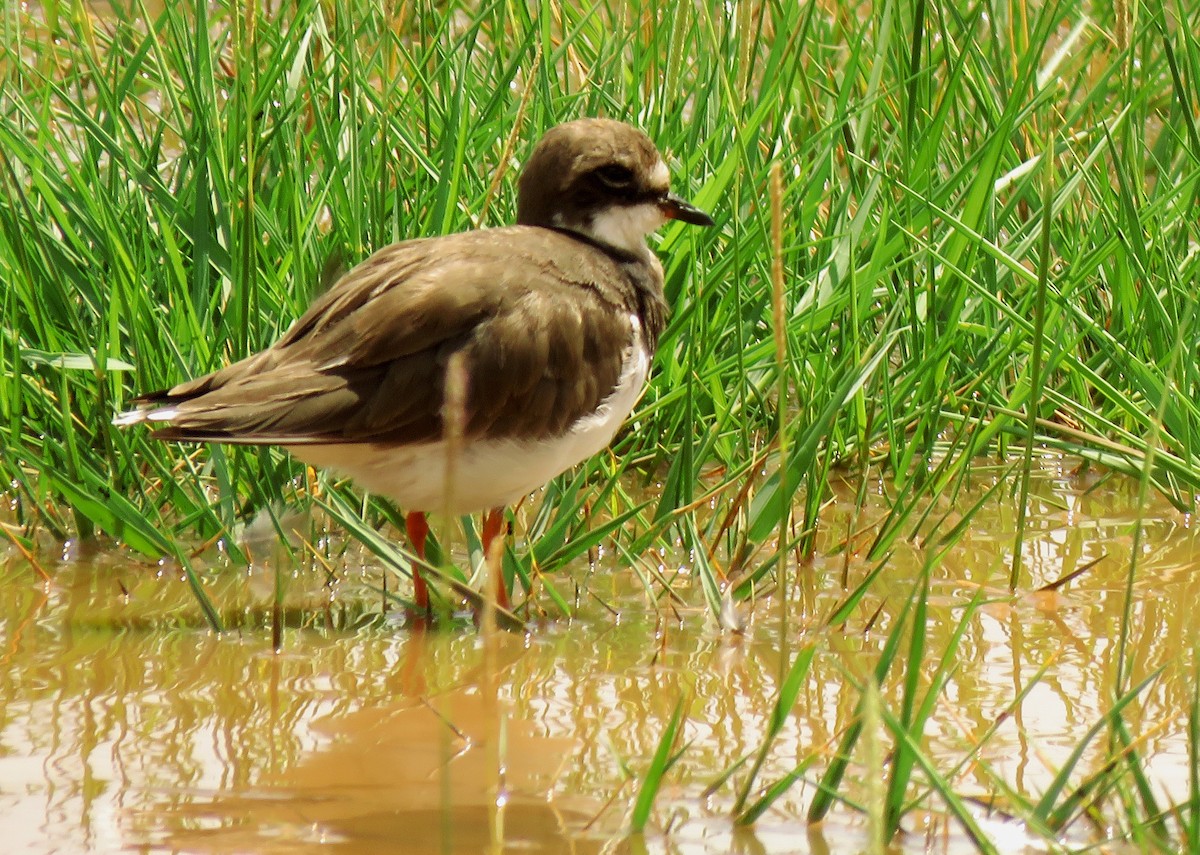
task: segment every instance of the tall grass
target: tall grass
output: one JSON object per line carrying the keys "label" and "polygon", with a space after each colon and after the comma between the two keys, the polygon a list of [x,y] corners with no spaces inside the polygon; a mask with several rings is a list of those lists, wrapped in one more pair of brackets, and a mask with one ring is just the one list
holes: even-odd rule
{"label": "tall grass", "polygon": [[[674,313],[649,394],[612,454],[587,464],[588,481],[603,482],[627,462],[660,469],[664,487],[651,519],[662,521],[715,486],[702,474],[720,464],[729,475],[716,491],[735,515],[719,534],[732,551],[771,543],[787,499],[802,489],[801,530],[820,525],[820,483],[830,463],[886,466],[901,492],[928,490],[928,470],[950,451],[949,479],[977,454],[1004,454],[1013,443],[1052,445],[1116,469],[1137,472],[1161,423],[1161,446],[1147,472],[1151,485],[1188,509],[1199,481],[1195,360],[1175,357],[1194,334],[1195,79],[1200,71],[1194,12],[1155,5],[1138,18],[1125,46],[1112,44],[1113,22],[1058,3],[1024,11],[885,2],[865,17],[811,5],[744,4],[728,19],[700,6],[474,4],[469,7],[406,6],[386,15],[375,5],[309,0],[284,13],[202,2],[157,13],[119,4],[104,18],[52,3],[42,25],[16,7],[5,12],[1,32],[0,168],[2,172],[0,462],[26,513],[63,534],[115,527],[95,506],[120,494],[164,537],[214,537],[251,510],[293,493],[301,470],[276,451],[181,450],[108,425],[130,396],[216,367],[273,341],[322,284],[327,263],[351,264],[390,240],[510,221],[516,165],[543,129],[570,116],[604,113],[641,124],[672,157],[678,189],[718,215],[719,231],[667,230],[660,241]],[[779,373],[771,331],[771,261],[767,171],[772,160],[783,166],[787,381],[795,396],[783,462],[771,455]],[[126,524],[113,534],[155,551]],[[744,466],[765,452],[770,478]]]}
{"label": "tall grass", "polygon": [[[751,598],[771,589],[788,556],[812,554],[832,467],[890,475],[894,510],[877,528],[867,553],[877,568],[846,600],[857,603],[900,537],[928,536],[932,554],[959,538],[973,508],[955,525],[930,517],[934,497],[956,497],[981,455],[1002,457],[1027,476],[1034,447],[1054,448],[1122,473],[1191,511],[1200,482],[1196,219],[1200,169],[1200,11],[1177,1],[1118,7],[892,0],[852,7],[813,3],[378,3],[308,0],[273,8],[197,0],[159,10],[120,1],[100,17],[81,4],[5,5],[0,20],[0,468],[25,526],[65,538],[103,531],[145,554],[189,558],[178,544],[224,538],[255,511],[314,492],[305,471],[279,451],[167,446],[110,424],[132,396],[215,368],[272,342],[334,273],[390,241],[512,221],[516,168],[545,128],[578,115],[607,115],[641,125],[670,157],[676,189],[716,216],[717,230],[664,229],[659,245],[673,314],[646,398],[611,450],[562,477],[522,513],[530,547],[503,560],[537,609],[568,614],[571,599],[555,571],[602,541],[614,542],[653,593],[722,609],[723,597]],[[904,662],[904,708],[870,715],[896,741],[881,822],[894,833],[919,775],[970,828],[965,809],[918,743],[954,654],[921,647],[922,590],[909,605],[917,628],[891,637],[873,679]],[[1140,777],[1121,714],[1143,685],[1123,669],[1106,727],[1113,761],[1071,793],[1065,777],[1025,813],[1050,835],[1094,799],[1129,788],[1130,824],[1160,838],[1164,821]],[[374,529],[394,511],[359,500],[343,483],[318,482],[319,503],[391,566],[406,567]],[[695,556],[696,593],[640,564],[642,554],[663,541],[678,541]],[[837,798],[862,725],[858,719],[823,772],[811,815],[820,818]],[[755,820],[809,765],[755,797],[754,783],[771,739],[739,784],[738,817]],[[644,825],[682,723],[673,720],[636,817]],[[780,695],[780,722],[813,653],[801,646]],[[773,239],[768,174],[779,164],[781,217]],[[1197,839],[1195,794],[1177,813],[1181,835]],[[932,655],[933,683],[922,691],[915,674]],[[772,301],[772,282],[782,282],[783,312]],[[467,591],[449,568],[443,587]],[[647,499],[635,479],[659,483]]]}

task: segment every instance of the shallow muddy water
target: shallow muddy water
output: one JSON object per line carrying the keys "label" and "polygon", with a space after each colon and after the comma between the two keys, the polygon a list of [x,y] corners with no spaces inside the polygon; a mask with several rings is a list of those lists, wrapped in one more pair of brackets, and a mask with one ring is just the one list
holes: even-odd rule
{"label": "shallow muddy water", "polygon": [[[0,835],[5,852],[88,851],[299,852],[320,849],[351,852],[846,852],[865,846],[866,821],[846,807],[814,827],[804,822],[816,779],[853,716],[860,692],[853,683],[871,670],[926,561],[928,545],[903,540],[844,629],[823,630],[824,619],[874,565],[839,547],[849,530],[865,545],[894,499],[881,481],[856,515],[853,484],[835,485],[838,500],[824,510],[821,553],[798,571],[784,638],[775,598],[742,607],[745,635],[721,632],[687,577],[687,555],[664,556],[685,604],[668,607],[610,559],[572,570],[582,590],[579,616],[485,639],[468,623],[427,631],[378,618],[377,569],[359,553],[331,589],[324,571],[292,569],[282,653],[273,652],[264,620],[274,583],[273,573],[225,567],[205,578],[213,601],[247,628],[217,636],[203,629],[198,605],[179,576],[118,550],[69,551],[60,561],[41,561],[52,580],[45,582],[15,550],[4,553],[0,614]],[[926,747],[963,796],[996,797],[999,786],[1034,795],[1045,789],[1084,734],[1112,706],[1115,660],[1137,512],[1133,485],[1077,478],[1069,462],[1047,459],[1036,486],[1025,544],[1027,592],[1098,561],[1055,592],[1007,594],[1007,574],[1017,512],[1006,488],[997,492],[932,572],[925,634],[928,663],[936,662],[969,603],[981,590],[987,602],[968,620],[953,672],[926,733]],[[1186,712],[1195,678],[1198,543],[1189,519],[1156,498],[1145,510],[1126,661],[1132,682],[1165,668],[1125,715],[1164,803],[1187,795]],[[751,828],[736,828],[728,817],[744,772],[706,793],[730,765],[762,744],[782,670],[806,643],[817,648],[812,671],[758,779],[767,785],[815,756],[812,768]],[[638,786],[675,707],[686,708],[681,759],[668,773],[645,837],[625,835]],[[935,814],[909,819],[897,851],[974,851],[954,820]],[[1025,851],[1022,829],[994,814],[987,828],[1003,851]],[[857,751],[844,787],[847,797],[864,798],[867,772]],[[962,508],[993,484],[997,471],[982,470]],[[1068,832],[1076,843],[1103,838],[1097,829],[1076,824]],[[885,700],[895,706],[902,679],[884,682]],[[1046,673],[1006,715],[1042,667]]]}

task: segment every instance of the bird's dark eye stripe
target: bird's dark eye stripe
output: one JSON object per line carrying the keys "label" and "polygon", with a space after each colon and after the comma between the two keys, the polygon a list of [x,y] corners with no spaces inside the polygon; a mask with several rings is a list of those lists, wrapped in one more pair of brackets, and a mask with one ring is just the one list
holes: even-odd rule
{"label": "bird's dark eye stripe", "polygon": [[634,172],[627,167],[617,164],[610,164],[597,168],[593,174],[603,183],[612,187],[626,187],[634,181]]}

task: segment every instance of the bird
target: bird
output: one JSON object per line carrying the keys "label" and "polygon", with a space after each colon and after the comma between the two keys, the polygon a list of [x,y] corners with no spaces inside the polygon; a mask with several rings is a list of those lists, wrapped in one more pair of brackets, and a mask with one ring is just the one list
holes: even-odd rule
{"label": "bird", "polygon": [[[551,127],[536,144],[518,178],[516,224],[402,241],[379,249],[341,276],[272,346],[212,373],[131,399],[132,408],[114,417],[116,426],[149,425],[156,440],[280,446],[310,465],[347,476],[361,488],[392,500],[405,514],[405,532],[417,561],[412,563],[413,604],[429,613],[428,582],[422,577],[429,513],[483,514],[482,541],[485,556],[504,525],[504,509],[609,445],[642,394],[656,346],[668,320],[662,265],[646,239],[669,220],[701,226],[716,225],[711,216],[670,190],[668,167],[652,140],[636,126],[608,118],[580,118]],[[511,600],[501,578],[496,602],[507,609]],[[452,366],[458,366],[463,388],[455,390]]]}

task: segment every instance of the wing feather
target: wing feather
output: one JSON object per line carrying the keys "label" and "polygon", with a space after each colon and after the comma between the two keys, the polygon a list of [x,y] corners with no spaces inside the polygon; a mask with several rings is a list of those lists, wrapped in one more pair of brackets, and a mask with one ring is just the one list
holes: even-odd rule
{"label": "wing feather", "polygon": [[550,230],[512,227],[400,243],[380,250],[337,282],[269,349],[208,375],[138,400],[149,420],[169,423],[155,434],[164,439],[290,444],[356,442],[417,443],[441,438],[444,371],[452,353],[463,352],[468,373],[467,432],[469,437],[555,436],[595,409],[614,388],[633,335],[630,313],[639,305],[635,287],[617,262],[592,246]]}

